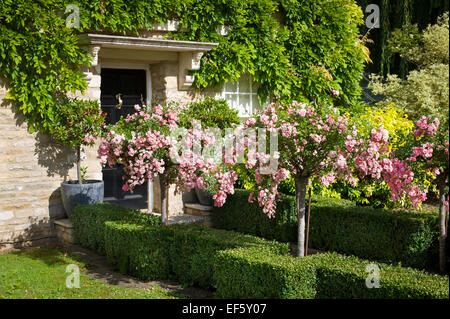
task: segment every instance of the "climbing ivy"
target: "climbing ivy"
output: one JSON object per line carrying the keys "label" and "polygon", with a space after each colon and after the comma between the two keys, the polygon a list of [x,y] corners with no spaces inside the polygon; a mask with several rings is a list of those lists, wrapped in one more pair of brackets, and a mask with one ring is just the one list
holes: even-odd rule
{"label": "climbing ivy", "polygon": [[[55,97],[70,92],[82,91],[87,88],[80,68],[89,64],[89,55],[78,43],[78,34],[88,32],[99,32],[138,36],[140,30],[152,28],[153,23],[161,23],[171,19],[180,20],[180,30],[169,35],[172,39],[218,42],[219,46],[205,54],[201,62],[201,69],[195,73],[195,86],[199,89],[217,87],[228,81],[237,81],[243,72],[250,73],[258,86],[258,96],[262,101],[273,95],[279,95],[285,100],[311,100],[317,103],[329,102],[347,106],[355,104],[359,97],[360,89],[358,84],[365,60],[364,42],[358,38],[358,29],[363,21],[363,13],[353,0],[195,0],[33,0],[0,0],[0,75],[6,79],[9,85],[8,97],[15,103],[29,125],[30,132],[38,129],[51,134],[56,113],[68,105],[59,105]],[[77,4],[80,10],[80,28],[67,28],[65,24],[67,4]],[[227,36],[221,36],[216,28],[221,24],[231,27]],[[331,90],[338,90],[341,94],[333,95]]]}

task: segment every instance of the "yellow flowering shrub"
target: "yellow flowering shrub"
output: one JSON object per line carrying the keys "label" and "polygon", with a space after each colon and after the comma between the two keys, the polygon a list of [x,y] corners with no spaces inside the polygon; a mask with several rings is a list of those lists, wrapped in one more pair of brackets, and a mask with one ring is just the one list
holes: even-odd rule
{"label": "yellow flowering shrub", "polygon": [[359,120],[362,120],[371,125],[368,127],[377,127],[381,125],[389,132],[389,143],[390,151],[404,144],[405,142],[405,137],[412,133],[415,124],[410,120],[405,112],[400,109],[393,103],[384,108],[369,108],[365,114],[363,114]]}

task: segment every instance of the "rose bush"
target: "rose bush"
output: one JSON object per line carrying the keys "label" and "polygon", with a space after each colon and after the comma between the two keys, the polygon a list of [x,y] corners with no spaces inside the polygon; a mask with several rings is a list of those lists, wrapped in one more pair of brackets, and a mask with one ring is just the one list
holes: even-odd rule
{"label": "rose bush", "polygon": [[[135,106],[137,112],[128,116],[109,128],[101,141],[98,153],[101,163],[111,166],[118,164],[124,165],[124,191],[132,191],[138,185],[142,185],[145,181],[158,176],[160,181],[162,199],[166,201],[165,188],[171,184],[176,184],[176,192],[187,191],[195,186],[207,190],[213,194],[213,198],[217,206],[223,205],[227,195],[234,192],[233,184],[236,179],[236,174],[228,169],[227,165],[220,161],[204,157],[200,150],[216,142],[214,136],[202,130],[200,125],[193,123],[193,127],[189,130],[178,127],[178,114],[183,106],[173,104],[163,106],[157,105],[148,111],[145,107]],[[163,209],[163,224],[168,222],[164,204]]]}

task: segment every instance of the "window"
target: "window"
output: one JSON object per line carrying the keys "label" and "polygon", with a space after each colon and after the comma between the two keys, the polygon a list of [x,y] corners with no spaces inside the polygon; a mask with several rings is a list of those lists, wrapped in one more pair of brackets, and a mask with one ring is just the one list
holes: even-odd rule
{"label": "window", "polygon": [[239,111],[239,117],[249,117],[258,110],[262,109],[257,96],[257,85],[252,81],[252,77],[248,74],[243,74],[240,79],[236,83],[228,82],[225,84],[222,92],[220,97],[225,99],[229,106]]}

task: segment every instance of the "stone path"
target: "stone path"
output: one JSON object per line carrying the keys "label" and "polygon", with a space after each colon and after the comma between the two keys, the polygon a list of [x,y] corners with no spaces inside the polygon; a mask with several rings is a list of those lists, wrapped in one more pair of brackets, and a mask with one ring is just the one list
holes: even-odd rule
{"label": "stone path", "polygon": [[145,281],[126,275],[122,274],[115,270],[112,266],[108,264],[105,257],[97,254],[89,250],[76,245],[65,245],[61,249],[73,255],[78,257],[88,264],[87,274],[92,278],[106,283],[112,285],[129,288],[133,288],[148,289],[156,285],[166,290],[171,293],[175,293],[183,295],[190,299],[198,299],[213,298],[213,292],[211,291],[195,287],[184,287],[180,284],[165,280],[151,281]]}

